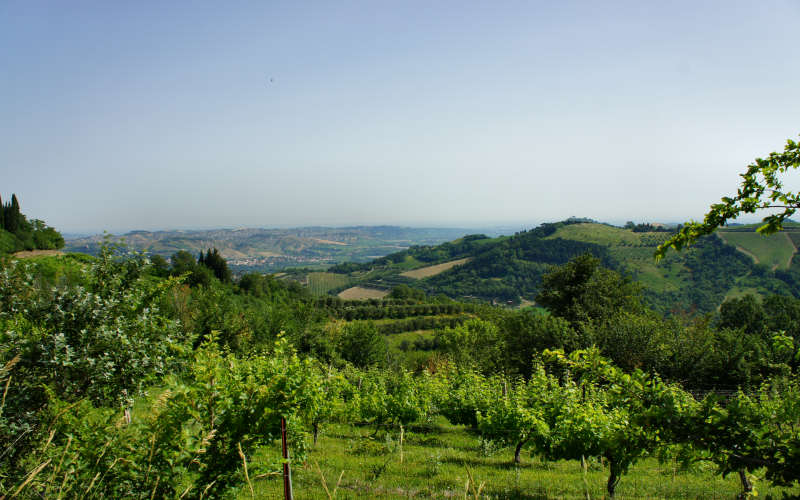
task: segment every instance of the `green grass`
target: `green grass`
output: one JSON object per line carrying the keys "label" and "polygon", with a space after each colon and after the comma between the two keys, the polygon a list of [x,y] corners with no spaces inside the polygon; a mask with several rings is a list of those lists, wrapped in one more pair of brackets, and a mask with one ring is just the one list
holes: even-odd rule
{"label": "green grass", "polygon": [[308,274],[308,287],[312,294],[316,296],[321,296],[326,294],[330,290],[347,285],[349,285],[352,280],[346,275],[326,272],[312,272]]}
{"label": "green grass", "polygon": [[789,237],[795,246],[796,247],[800,246],[800,231],[786,231],[787,236],[789,236]]}
{"label": "green grass", "polygon": [[770,236],[766,236],[753,232],[741,232],[719,231],[720,237],[730,244],[743,249],[757,258],[759,263],[772,268],[786,269],[791,257],[795,251],[795,247],[790,241],[784,233],[778,233]]}
{"label": "green grass", "polygon": [[725,300],[740,298],[746,295],[753,295],[757,297],[765,297],[769,295],[769,291],[762,288],[751,287],[743,286],[736,286],[729,290],[724,299]]}
{"label": "green grass", "polygon": [[416,340],[423,338],[429,338],[434,336],[434,330],[416,330],[388,335],[385,336],[390,348],[394,350],[399,350],[399,345],[404,341],[412,343]]}
{"label": "green grass", "polygon": [[[344,425],[325,426],[317,445],[309,454],[307,462],[292,464],[294,499],[327,499],[316,464],[318,464],[332,493],[340,473],[344,472],[336,499],[463,498],[468,467],[476,482],[485,484],[481,498],[518,499],[586,498],[583,474],[578,461],[545,462],[526,453],[520,466],[512,465],[513,449],[482,446],[477,436],[460,426],[452,426],[440,418],[431,426],[411,426],[405,433],[402,463],[400,459],[398,428],[390,428],[371,439],[374,429]],[[617,499],[687,498],[732,499],[740,492],[738,477],[733,474],[724,479],[714,474],[712,465],[705,463],[696,464],[687,472],[670,462],[663,464],[652,458],[638,463],[622,479],[617,489]],[[586,479],[591,498],[604,498],[608,470],[597,461],[591,461]],[[255,498],[274,499],[282,498],[282,479],[277,475],[254,480]],[[257,470],[260,461],[277,462],[281,443],[277,441],[252,458],[249,467]],[[769,488],[767,481],[756,481],[759,498],[769,494],[778,498],[789,489]],[[242,500],[252,498],[246,484],[237,497]]]}
{"label": "green grass", "polygon": [[559,238],[576,240],[608,246],[615,246],[655,247],[669,237],[670,233],[663,232],[641,233],[635,233],[629,230],[595,223],[583,223],[579,224],[571,224],[560,228],[553,234],[546,238],[550,239]]}

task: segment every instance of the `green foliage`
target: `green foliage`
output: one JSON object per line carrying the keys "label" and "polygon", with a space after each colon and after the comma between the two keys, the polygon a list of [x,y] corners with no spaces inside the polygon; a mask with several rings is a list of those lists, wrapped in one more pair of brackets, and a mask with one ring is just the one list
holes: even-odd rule
{"label": "green foliage", "polygon": [[488,245],[476,247],[469,262],[427,279],[420,283],[429,293],[441,292],[453,297],[469,296],[515,304],[519,302],[519,297],[533,297],[539,289],[542,278],[547,272],[550,266],[564,264],[572,258],[587,253],[598,256],[605,264],[611,264],[607,249],[596,244],[558,238],[554,239],[545,239],[564,223],[558,224],[545,224],[534,230],[518,233],[511,237]]}
{"label": "green foliage", "polygon": [[552,271],[543,277],[541,289],[536,298],[537,302],[546,307],[554,314],[567,320],[574,326],[593,321],[603,321],[619,310],[640,310],[641,286],[615,272],[601,266],[601,260],[587,254],[575,258],[563,266]]}
{"label": "green foliage", "polygon": [[175,280],[154,282],[144,276],[145,264],[142,258],[116,259],[111,248],[106,248],[98,260],[89,264],[83,284],[63,284],[59,286],[44,286],[30,274],[32,267],[22,262],[13,263],[0,270],[0,364],[17,358],[15,369],[17,381],[6,400],[6,422],[2,441],[11,442],[18,438],[23,438],[6,459],[14,460],[27,451],[30,434],[40,423],[40,411],[47,405],[46,390],[56,398],[71,402],[84,398],[101,405],[125,405],[148,384],[178,369],[187,352],[188,338],[176,322],[160,312],[159,303],[175,284]]}
{"label": "green foliage", "polygon": [[720,306],[718,326],[722,328],[739,328],[749,334],[761,334],[764,327],[765,317],[763,308],[760,302],[753,295],[749,294],[743,297],[727,300]]}
{"label": "green foliage", "polygon": [[[26,460],[28,465],[45,464],[41,477],[28,488],[28,496],[54,494],[58,491],[66,497],[111,498],[152,498],[157,497],[216,498],[228,495],[242,480],[240,451],[251,457],[257,448],[279,437],[281,416],[290,421],[290,428],[299,430],[312,412],[319,412],[319,404],[324,397],[320,375],[311,362],[299,358],[284,339],[279,339],[268,354],[258,354],[242,357],[224,353],[212,339],[197,350],[185,380],[172,379],[168,386],[150,406],[149,412],[129,423],[114,409],[94,407],[84,399],[69,405],[52,395],[47,418],[52,422],[43,440],[44,444]],[[301,434],[294,432],[292,442],[294,459],[303,460],[305,452]],[[251,469],[252,474],[275,471],[281,465],[275,461]]]}
{"label": "green foliage", "polygon": [[[212,337],[197,353],[186,383],[178,383],[170,388],[172,395],[166,402],[165,415],[167,419],[177,419],[183,422],[183,428],[196,429],[196,436],[211,436],[203,454],[199,458],[197,484],[205,486],[215,482],[212,491],[223,490],[233,484],[240,461],[237,444],[249,455],[255,448],[279,437],[281,416],[290,420],[296,417],[300,418],[303,412],[319,399],[320,377],[310,360],[301,360],[284,339],[277,339],[271,352],[240,357],[222,352]],[[295,457],[300,450],[295,446]]]}
{"label": "green foliage", "polygon": [[450,356],[456,365],[473,367],[485,373],[497,373],[505,371],[503,344],[500,329],[493,323],[478,319],[471,319],[454,328],[447,328],[437,333],[437,341],[442,351]]}
{"label": "green foliage", "polygon": [[390,292],[389,297],[395,299],[405,299],[420,300],[420,301],[425,299],[425,294],[422,290],[410,287],[404,284],[401,284],[394,287]]}
{"label": "green foliage", "polygon": [[185,276],[185,282],[193,287],[202,286],[209,286],[214,275],[211,269],[198,263],[192,255],[188,251],[181,250],[172,255],[171,260],[172,265],[171,276]]}
{"label": "green foliage", "polygon": [[169,276],[169,264],[165,258],[157,254],[150,256],[151,267],[150,271],[153,275],[158,277],[165,278]]}
{"label": "green foliage", "polygon": [[232,276],[225,260],[215,247],[213,250],[209,249],[204,257],[200,258],[198,263],[211,270],[214,276],[220,281],[224,283],[228,283],[231,282]]}
{"label": "green foliage", "polygon": [[551,411],[545,412],[550,433],[544,443],[544,455],[552,459],[578,458],[582,456],[602,456],[609,461],[610,473],[607,484],[608,494],[613,497],[619,480],[634,463],[666,444],[678,442],[687,437],[686,431],[691,428],[697,405],[692,397],[678,386],[664,383],[658,377],[647,375],[637,370],[628,375],[600,356],[598,350],[574,351],[568,357],[557,351],[545,353],[545,359],[560,365],[571,373],[574,379],[567,379],[557,397],[549,399]]}
{"label": "green foliage", "polygon": [[377,426],[398,425],[402,426],[427,420],[433,413],[436,396],[439,392],[436,388],[437,381],[425,373],[418,377],[405,370],[391,371],[381,371],[372,369],[364,372],[356,372],[356,391],[349,403],[355,418]]}
{"label": "green foliage", "polygon": [[697,239],[712,232],[742,214],[751,214],[763,209],[778,208],[779,212],[764,217],[762,226],[757,229],[759,233],[770,234],[782,229],[783,222],[794,214],[800,206],[800,194],[784,189],[781,175],[800,166],[800,144],[789,139],[783,153],[773,152],[765,159],[757,158],[741,176],[742,181],[736,195],[731,197],[723,197],[720,203],[711,205],[709,212],[705,216],[703,222],[690,222],[684,225],[677,234],[658,247],[655,255],[657,259],[663,257],[670,248],[679,250],[685,246],[693,244]]}
{"label": "green foliage", "polygon": [[547,407],[540,402],[548,399],[552,391],[548,392],[547,384],[542,384],[541,378],[533,377],[526,382],[522,382],[513,386],[508,394],[504,394],[496,400],[494,404],[477,412],[477,420],[478,428],[483,436],[508,445],[515,445],[514,463],[520,463],[520,454],[523,446],[530,441],[534,441],[539,449],[543,448],[542,444],[550,432],[545,415]]}
{"label": "green foliage", "polygon": [[797,486],[800,482],[800,387],[796,379],[778,379],[764,385],[755,393],[751,395],[740,392],[723,405],[719,405],[715,397],[705,400],[703,410],[699,415],[696,429],[703,433],[693,436],[698,445],[708,450],[712,459],[723,475],[742,470],[754,472],[763,468],[766,478],[775,484]]}
{"label": "green foliage", "polygon": [[61,234],[53,228],[46,225],[43,221],[36,219],[28,221],[25,215],[21,213],[19,201],[14,193],[10,203],[4,204],[0,203],[0,253],[12,253],[17,251],[38,249],[47,250],[53,250],[62,248],[65,242]]}
{"label": "green foliage", "polygon": [[338,347],[341,358],[360,368],[372,366],[386,366],[388,355],[388,344],[378,330],[373,322],[367,321],[359,321],[345,324],[341,329]]}
{"label": "green foliage", "polygon": [[539,313],[533,310],[520,310],[505,315],[497,322],[503,338],[503,351],[507,371],[512,374],[520,375],[527,378],[531,375],[532,363],[533,358],[545,349],[562,349],[568,351],[587,346],[583,345],[577,332],[563,318]]}

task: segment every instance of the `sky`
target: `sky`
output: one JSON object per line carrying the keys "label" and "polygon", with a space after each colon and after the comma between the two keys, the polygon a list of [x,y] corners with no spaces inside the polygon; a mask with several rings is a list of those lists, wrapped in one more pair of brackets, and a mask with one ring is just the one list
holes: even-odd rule
{"label": "sky", "polygon": [[710,204],[735,191],[742,171],[757,157],[766,156],[800,134],[800,66],[796,61],[800,38],[800,0],[627,2],[565,1],[447,1],[137,2],[3,0],[0,4],[0,193],[5,201],[16,192],[24,212],[68,233],[108,230],[375,224],[464,227],[519,223],[532,225],[577,216],[606,221],[680,221],[701,218]]}

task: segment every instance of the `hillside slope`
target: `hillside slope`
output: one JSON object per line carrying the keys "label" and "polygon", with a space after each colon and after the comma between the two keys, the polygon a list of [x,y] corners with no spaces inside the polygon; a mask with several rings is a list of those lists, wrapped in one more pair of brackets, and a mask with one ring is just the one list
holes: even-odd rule
{"label": "hillside slope", "polygon": [[[650,306],[663,312],[711,312],[727,297],[744,291],[800,295],[800,271],[793,264],[784,269],[772,269],[758,264],[750,257],[716,235],[706,238],[681,253],[672,252],[660,262],[655,262],[653,254],[657,246],[670,236],[669,232],[638,232],[605,224],[576,221],[566,221],[552,224],[544,224],[535,229],[517,233],[511,237],[489,238],[482,235],[473,235],[437,246],[416,246],[368,263],[338,265],[329,270],[347,276],[350,284],[387,289],[402,283],[425,290],[429,294],[444,294],[457,299],[478,299],[497,303],[512,304],[535,299],[542,276],[554,265],[560,265],[583,253],[590,253],[601,259],[604,265],[630,276],[643,285],[645,299]],[[758,243],[777,259],[788,261],[785,249],[774,251],[773,246],[787,244],[787,235],[774,235]],[[459,265],[432,276],[416,279],[407,271],[455,261],[460,258]]]}

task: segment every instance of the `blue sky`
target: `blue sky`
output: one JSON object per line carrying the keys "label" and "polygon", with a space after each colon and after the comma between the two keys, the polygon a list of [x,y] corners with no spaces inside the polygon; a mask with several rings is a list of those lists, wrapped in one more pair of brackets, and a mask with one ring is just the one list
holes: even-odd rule
{"label": "blue sky", "polygon": [[800,135],[800,68],[795,59],[800,42],[800,1],[748,2],[445,2],[5,2],[0,7],[0,194],[18,193],[24,212],[66,231],[209,227],[371,224],[440,225],[455,226],[539,222],[581,215],[608,221],[676,221],[701,217],[708,205],[734,190],[745,165]]}

